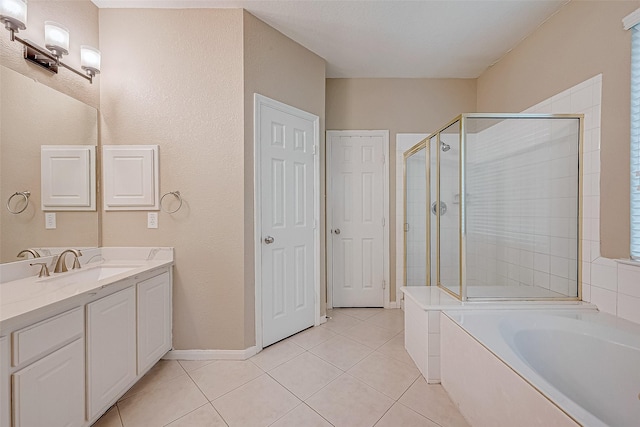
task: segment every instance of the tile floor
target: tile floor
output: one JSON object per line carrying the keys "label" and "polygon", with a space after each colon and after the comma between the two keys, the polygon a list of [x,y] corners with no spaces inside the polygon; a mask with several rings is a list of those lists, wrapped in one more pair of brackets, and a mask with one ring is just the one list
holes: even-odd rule
{"label": "tile floor", "polygon": [[94,427],[168,426],[203,427],[231,426],[317,427],[328,426],[351,427],[423,427],[455,427],[468,425],[441,386],[427,384],[404,349],[403,328],[403,311],[361,308],[329,310],[330,319],[324,325],[309,329],[271,346],[247,361],[160,361],[97,422]]}

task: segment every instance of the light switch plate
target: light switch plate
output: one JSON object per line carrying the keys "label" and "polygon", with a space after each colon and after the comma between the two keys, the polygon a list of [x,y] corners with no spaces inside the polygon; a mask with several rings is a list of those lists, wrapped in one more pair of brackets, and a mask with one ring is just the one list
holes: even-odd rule
{"label": "light switch plate", "polygon": [[54,213],[48,212],[50,213],[45,213],[45,228],[48,229],[56,229],[56,213]]}
{"label": "light switch plate", "polygon": [[153,229],[157,229],[158,227],[158,213],[156,212],[148,212],[148,219],[147,228]]}

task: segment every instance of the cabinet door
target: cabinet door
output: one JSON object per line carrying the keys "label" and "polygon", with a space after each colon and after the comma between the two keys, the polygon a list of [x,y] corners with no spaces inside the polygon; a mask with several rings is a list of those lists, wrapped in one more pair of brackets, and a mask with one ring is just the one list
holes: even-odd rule
{"label": "cabinet door", "polygon": [[8,338],[6,337],[0,337],[0,427],[10,427],[10,423],[11,415],[9,409],[10,382],[8,374],[9,370],[10,351]]}
{"label": "cabinet door", "polygon": [[172,294],[170,272],[166,272],[138,283],[137,288],[138,332],[138,374],[142,374],[162,357],[172,346],[172,308],[171,302]]}
{"label": "cabinet door", "polygon": [[87,389],[88,399],[87,405],[88,419],[92,418],[108,407],[131,383],[136,377],[136,348],[135,289],[131,287],[98,300],[87,305],[87,356],[88,364],[87,375],[88,385]]}
{"label": "cabinet door", "polygon": [[13,385],[13,401],[14,427],[30,427],[34,426],[63,427],[81,426],[84,422],[84,398],[85,394],[84,355],[84,340],[81,338],[43,358],[12,375]]}

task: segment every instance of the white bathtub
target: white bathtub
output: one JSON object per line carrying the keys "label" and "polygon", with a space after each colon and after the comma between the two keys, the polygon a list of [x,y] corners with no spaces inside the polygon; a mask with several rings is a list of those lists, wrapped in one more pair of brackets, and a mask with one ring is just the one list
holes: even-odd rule
{"label": "white bathtub", "polygon": [[627,427],[640,426],[640,326],[606,314],[592,311],[495,311],[491,312],[447,312],[446,316],[456,322],[469,334],[577,423],[590,427],[613,426]]}

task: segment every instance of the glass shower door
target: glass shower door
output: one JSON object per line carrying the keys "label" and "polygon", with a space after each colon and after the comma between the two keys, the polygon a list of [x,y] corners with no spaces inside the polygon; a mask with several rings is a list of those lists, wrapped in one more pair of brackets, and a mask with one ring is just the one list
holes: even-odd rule
{"label": "glass shower door", "polygon": [[438,206],[432,205],[432,212],[437,215],[439,232],[438,249],[440,272],[439,270],[440,285],[460,298],[462,294],[460,260],[460,243],[461,239],[460,220],[460,158],[461,120],[457,120],[438,134],[439,142],[437,151],[439,158]]}
{"label": "glass shower door", "polygon": [[427,240],[426,236],[427,208],[426,149],[424,140],[405,153],[405,272],[405,286],[423,286],[427,284]]}

